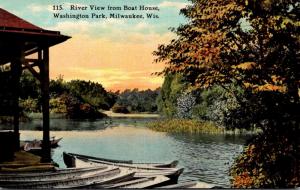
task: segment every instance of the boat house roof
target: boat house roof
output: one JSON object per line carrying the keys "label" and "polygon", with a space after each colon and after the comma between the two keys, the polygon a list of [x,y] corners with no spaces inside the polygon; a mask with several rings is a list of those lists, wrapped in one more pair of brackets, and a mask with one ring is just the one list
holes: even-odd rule
{"label": "boat house roof", "polygon": [[5,29],[6,28],[16,28],[21,29],[38,30],[36,31],[41,30],[39,31],[43,30],[43,29],[28,22],[21,18],[20,18],[13,14],[5,10],[0,8],[0,26]]}
{"label": "boat house roof", "polygon": [[33,24],[1,8],[0,9],[0,65],[8,62],[7,56],[14,48],[15,50],[16,45],[22,44],[26,53],[27,50],[27,56],[30,52],[30,54],[38,52],[38,47],[42,46],[46,47],[50,47],[55,45],[61,43],[70,38],[71,37],[63,35],[58,31],[46,30]]}

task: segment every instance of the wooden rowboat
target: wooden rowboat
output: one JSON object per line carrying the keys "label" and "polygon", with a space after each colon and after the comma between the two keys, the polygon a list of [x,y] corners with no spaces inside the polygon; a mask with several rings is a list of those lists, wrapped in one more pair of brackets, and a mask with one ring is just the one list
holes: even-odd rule
{"label": "wooden rowboat", "polygon": [[168,177],[162,176],[155,176],[157,177],[143,178],[137,179],[123,182],[114,184],[112,185],[105,185],[101,187],[103,188],[153,188],[158,187],[162,185],[167,183],[170,179]]}
{"label": "wooden rowboat", "polygon": [[169,189],[175,189],[192,188],[197,188],[201,189],[203,188],[207,189],[212,188],[220,188],[220,187],[214,184],[205,183],[205,182],[192,181],[190,182],[186,182],[172,185],[162,186],[158,188]]}
{"label": "wooden rowboat", "polygon": [[[25,150],[26,151],[32,149],[37,149],[42,147],[42,140],[35,140],[37,139],[28,141],[23,141],[19,142],[21,143],[21,148]],[[58,147],[58,144],[62,139],[63,138],[55,139],[55,137],[52,137],[51,141],[50,139],[50,144],[51,148],[55,148]]]}
{"label": "wooden rowboat", "polygon": [[130,164],[114,163],[97,160],[92,159],[88,159],[74,156],[74,167],[80,168],[81,167],[85,167],[106,166],[113,166],[129,170],[135,172],[134,178],[143,178],[152,177],[160,175],[166,176],[166,177],[170,178],[170,184],[172,184],[177,183],[178,179],[178,178],[182,173],[184,169],[182,168],[167,168],[149,167],[143,166],[145,167],[134,165],[135,164]]}
{"label": "wooden rowboat", "polygon": [[[31,141],[24,141],[20,144],[23,144],[21,145],[21,149],[22,149],[27,152],[40,156],[42,156],[42,141],[40,140],[35,140]],[[51,148],[55,148],[59,146],[58,144],[62,139],[63,138],[56,139],[53,137],[51,138],[53,138],[50,142]]]}
{"label": "wooden rowboat", "polygon": [[74,162],[74,157],[86,159],[109,162],[117,164],[131,164],[138,167],[150,167],[167,168],[174,168],[178,165],[178,161],[176,160],[169,163],[135,163],[131,160],[118,160],[103,158],[94,157],[90,156],[72,153],[68,153],[64,152],[63,154],[63,158],[65,163],[67,167],[75,167]]}
{"label": "wooden rowboat", "polygon": [[115,168],[110,168],[99,172],[85,175],[78,177],[63,179],[54,180],[48,181],[30,181],[14,183],[6,184],[1,184],[1,187],[8,188],[28,189],[47,188],[81,188],[88,187],[96,185],[102,185],[107,184],[118,183],[124,181],[129,180],[133,178],[134,172],[114,167]]}
{"label": "wooden rowboat", "polygon": [[27,182],[49,181],[56,180],[62,180],[72,178],[81,177],[86,175],[90,175],[108,170],[111,168],[107,167],[99,166],[101,167],[75,168],[77,169],[59,169],[55,171],[47,172],[8,172],[0,173],[0,184],[10,183]]}

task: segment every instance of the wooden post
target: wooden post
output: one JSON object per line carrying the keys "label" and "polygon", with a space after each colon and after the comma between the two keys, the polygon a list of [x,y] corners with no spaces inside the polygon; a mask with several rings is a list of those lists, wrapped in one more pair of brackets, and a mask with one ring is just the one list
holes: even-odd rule
{"label": "wooden post", "polygon": [[20,110],[19,105],[20,85],[20,79],[22,71],[22,63],[23,63],[25,59],[24,50],[20,49],[17,52],[16,56],[15,54],[15,59],[11,64],[11,70],[13,81],[14,89],[15,89],[13,94],[14,104],[14,112],[13,116],[14,120],[13,119],[14,128],[15,144],[15,150],[19,150],[20,148],[20,143],[19,124]]}
{"label": "wooden post", "polygon": [[39,60],[41,57],[40,71],[41,79],[42,99],[42,103],[43,123],[43,140],[42,147],[43,149],[42,162],[50,162],[52,161],[51,157],[50,136],[50,130],[49,109],[49,49],[48,47],[44,47],[39,53]]}

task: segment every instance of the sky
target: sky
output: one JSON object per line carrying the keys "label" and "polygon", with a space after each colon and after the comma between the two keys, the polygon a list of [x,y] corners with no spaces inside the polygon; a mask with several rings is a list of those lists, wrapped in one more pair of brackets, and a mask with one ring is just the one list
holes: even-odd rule
{"label": "sky", "polygon": [[[61,74],[66,81],[74,79],[89,80],[101,83],[107,89],[112,91],[136,88],[143,89],[154,89],[161,86],[163,79],[162,77],[153,76],[152,73],[163,70],[164,64],[154,64],[152,52],[157,49],[158,45],[167,43],[171,40],[177,37],[168,29],[171,27],[176,27],[186,22],[185,18],[179,14],[179,10],[188,4],[189,0],[79,0],[0,0],[0,7],[36,25],[45,29],[59,31],[65,35],[73,37],[65,42],[50,48],[50,76],[53,80]],[[88,9],[87,11],[79,10],[69,10],[72,5],[82,7],[92,5],[104,7],[125,7],[123,6],[133,7],[142,5],[153,7],[157,6],[159,11],[153,10],[146,13],[151,13],[158,15],[160,19],[115,19],[111,18],[103,19],[99,18],[77,19],[62,19],[54,18],[54,13],[67,14],[86,14],[90,15],[92,13],[109,15],[111,13],[129,14],[133,13],[146,15],[145,11],[132,11],[128,10],[114,11],[92,11]],[[54,5],[62,5],[64,10],[60,11],[52,9]]]}

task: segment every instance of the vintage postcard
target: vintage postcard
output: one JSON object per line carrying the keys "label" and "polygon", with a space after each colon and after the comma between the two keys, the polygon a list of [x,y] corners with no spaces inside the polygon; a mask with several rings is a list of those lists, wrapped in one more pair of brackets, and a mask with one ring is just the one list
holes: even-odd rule
{"label": "vintage postcard", "polygon": [[158,188],[291,188],[300,186],[299,126],[299,15],[300,1],[254,0],[127,0],[0,0],[0,188]]}

